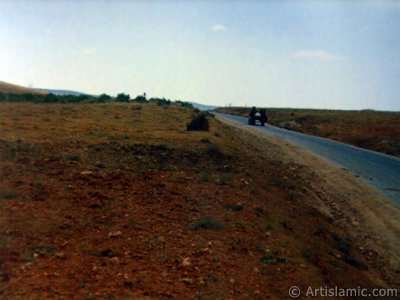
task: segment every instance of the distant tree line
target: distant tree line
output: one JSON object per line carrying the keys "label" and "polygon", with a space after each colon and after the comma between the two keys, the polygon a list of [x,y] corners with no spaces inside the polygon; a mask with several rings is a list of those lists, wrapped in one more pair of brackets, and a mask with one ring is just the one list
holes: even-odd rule
{"label": "distant tree line", "polygon": [[44,94],[33,94],[29,93],[25,94],[8,93],[4,93],[0,92],[0,102],[6,102],[21,103],[25,102],[38,103],[107,103],[114,102],[137,103],[154,103],[160,106],[167,106],[173,104],[178,105],[182,107],[188,107],[193,108],[193,105],[191,103],[179,100],[173,101],[169,99],[161,98],[151,98],[147,100],[145,95],[139,95],[135,98],[131,99],[129,94],[119,93],[116,98],[106,94],[102,94],[98,96],[86,95],[66,95]]}

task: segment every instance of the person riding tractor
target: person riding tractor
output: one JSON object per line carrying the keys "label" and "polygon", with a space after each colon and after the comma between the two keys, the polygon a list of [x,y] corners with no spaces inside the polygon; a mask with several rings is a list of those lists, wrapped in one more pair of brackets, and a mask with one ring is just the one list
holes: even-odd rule
{"label": "person riding tractor", "polygon": [[267,119],[266,110],[264,109],[257,110],[256,107],[252,107],[252,108],[249,115],[248,122],[249,125],[256,125],[256,121],[258,120],[260,122],[261,126],[265,126],[265,124],[267,121]]}

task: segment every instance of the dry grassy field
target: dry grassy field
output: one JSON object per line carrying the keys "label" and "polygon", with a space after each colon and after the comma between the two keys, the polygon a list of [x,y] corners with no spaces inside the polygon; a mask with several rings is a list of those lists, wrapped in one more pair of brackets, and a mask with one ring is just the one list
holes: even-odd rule
{"label": "dry grassy field", "polygon": [[[280,127],[305,133],[328,138],[372,150],[396,156],[400,156],[400,112],[383,112],[370,110],[356,111],[323,110],[307,109],[285,109],[271,108],[267,110],[270,125],[271,124]],[[247,117],[250,109],[241,107],[227,107],[218,109],[218,111],[228,113],[242,115]]]}
{"label": "dry grassy field", "polygon": [[318,188],[326,179],[318,177],[304,166],[283,158],[273,143],[263,142],[263,152],[253,137],[230,127],[209,116],[210,131],[186,131],[186,125],[195,113],[192,109],[175,106],[159,106],[151,104],[18,104],[2,103],[0,108],[0,296],[9,299],[285,299],[289,286],[296,285],[305,288],[309,286],[375,287],[400,285],[396,273],[400,268],[372,244],[365,244],[366,233],[353,233],[364,225],[360,219],[358,228],[346,213],[344,199],[340,199],[329,214],[318,205],[335,192]]}

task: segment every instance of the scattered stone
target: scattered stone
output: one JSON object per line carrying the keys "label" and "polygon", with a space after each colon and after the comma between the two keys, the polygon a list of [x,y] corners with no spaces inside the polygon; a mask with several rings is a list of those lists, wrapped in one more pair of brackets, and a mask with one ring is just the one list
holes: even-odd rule
{"label": "scattered stone", "polygon": [[112,257],[111,260],[111,262],[115,264],[119,264],[120,262],[119,258],[117,257]]}
{"label": "scattered stone", "polygon": [[189,257],[185,257],[184,259],[183,257],[182,266],[190,266],[191,265],[190,258]]}
{"label": "scattered stone", "polygon": [[231,278],[229,281],[232,285],[233,284],[235,283],[235,280]]}
{"label": "scattered stone", "polygon": [[109,232],[108,237],[111,238],[115,238],[120,237],[122,236],[122,232],[121,231],[117,231],[115,232]]}
{"label": "scattered stone", "polygon": [[83,170],[85,171],[81,171],[80,174],[83,175],[92,175],[95,173],[93,171],[87,170]]}
{"label": "scattered stone", "polygon": [[66,256],[64,252],[57,252],[56,254],[55,252],[55,257],[59,259],[66,259]]}

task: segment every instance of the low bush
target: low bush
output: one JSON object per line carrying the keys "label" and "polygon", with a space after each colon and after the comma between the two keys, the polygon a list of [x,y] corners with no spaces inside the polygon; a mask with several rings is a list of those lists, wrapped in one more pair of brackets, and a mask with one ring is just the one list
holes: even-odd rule
{"label": "low bush", "polygon": [[218,146],[212,144],[208,146],[206,152],[209,157],[216,159],[221,159],[225,157],[223,152],[222,152]]}
{"label": "low bush", "polygon": [[192,120],[187,124],[187,130],[190,131],[208,131],[209,129],[209,123],[207,118],[205,114],[204,113],[200,113],[193,116]]}
{"label": "low bush", "polygon": [[201,217],[194,221],[193,225],[192,223],[192,228],[195,229],[209,229],[218,230],[223,228],[224,226],[222,222],[212,217],[208,216],[203,216],[205,217]]}
{"label": "low bush", "polygon": [[239,204],[228,204],[224,205],[224,208],[228,210],[238,212],[238,211],[242,211],[243,209],[243,205]]}
{"label": "low bush", "polygon": [[344,258],[344,261],[350,265],[357,267],[357,268],[367,270],[368,268],[366,264],[356,258],[352,256],[348,256]]}

